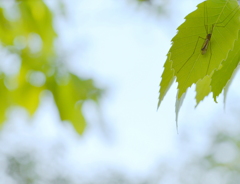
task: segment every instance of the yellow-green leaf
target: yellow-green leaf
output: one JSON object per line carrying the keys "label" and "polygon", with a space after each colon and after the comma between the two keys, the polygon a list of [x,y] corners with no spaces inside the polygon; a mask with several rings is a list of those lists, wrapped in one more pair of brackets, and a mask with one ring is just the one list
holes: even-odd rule
{"label": "yellow-green leaf", "polygon": [[186,94],[186,93],[183,94],[180,99],[178,97],[178,93],[177,93],[175,106],[176,120],[176,127],[178,132],[178,118],[179,112],[185,98]]}
{"label": "yellow-green leaf", "polygon": [[[238,35],[238,31],[240,26],[239,15],[239,6],[236,0],[208,0],[198,5],[198,9],[191,13],[185,18],[187,20],[182,25],[178,27],[178,33],[172,40],[173,44],[169,51],[171,54],[172,67],[175,71],[175,75],[177,79],[179,92],[179,98],[192,84],[196,83],[199,79],[203,79],[207,75],[211,75],[213,71],[219,68],[223,60],[227,58],[229,52],[233,47]],[[211,38],[206,39],[208,34],[210,34]]]}
{"label": "yellow-green leaf", "polygon": [[185,17],[185,22],[178,27],[178,33],[172,38],[172,46],[167,55],[167,59],[164,65],[164,69],[160,85],[159,106],[169,87],[172,83],[172,81],[175,77],[178,84],[178,92],[176,102],[176,115],[177,117],[184,96],[188,88],[195,84],[196,84],[196,102],[197,106],[211,91],[216,102],[216,97],[221,93],[222,90],[227,84],[239,62],[240,58],[240,38],[238,39],[239,35],[240,19],[240,8],[237,0],[206,0],[198,5],[196,10]]}
{"label": "yellow-green leaf", "polygon": [[227,59],[222,63],[222,67],[213,74],[211,84],[213,95],[214,100],[217,101],[216,99],[217,97],[222,91],[225,86],[232,76],[239,63],[240,59],[240,33],[238,39],[236,42],[234,46],[233,50],[231,50]]}
{"label": "yellow-green leaf", "polygon": [[164,71],[162,75],[162,79],[160,83],[159,97],[158,106],[159,107],[164,97],[171,86],[174,80],[174,71],[172,69],[172,62],[170,60],[170,55],[171,55],[169,52],[168,56],[168,60],[165,62],[164,67]]}
{"label": "yellow-green leaf", "polygon": [[211,92],[211,88],[210,84],[211,82],[211,78],[209,76],[205,76],[204,78],[199,80],[196,84],[196,106]]}

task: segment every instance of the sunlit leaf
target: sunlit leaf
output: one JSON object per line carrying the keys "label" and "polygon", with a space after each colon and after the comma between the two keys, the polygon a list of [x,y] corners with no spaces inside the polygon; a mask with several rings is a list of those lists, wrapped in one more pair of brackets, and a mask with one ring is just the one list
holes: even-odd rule
{"label": "sunlit leaf", "polygon": [[178,132],[178,118],[180,109],[183,103],[184,99],[186,95],[186,93],[183,94],[179,100],[178,97],[178,93],[177,93],[175,106],[176,120],[176,127]]}
{"label": "sunlit leaf", "polygon": [[205,76],[205,77],[197,82],[196,87],[196,104],[197,106],[200,102],[201,101],[211,92],[211,88],[210,84],[211,82],[211,78],[209,76]]}
{"label": "sunlit leaf", "polygon": [[[185,91],[189,87],[200,79],[203,79],[207,75],[211,75],[213,71],[219,68],[222,61],[227,58],[229,51],[233,48],[235,40],[237,39],[240,23],[239,18],[239,12],[238,10],[239,6],[236,0],[208,0],[198,5],[198,9],[187,16],[185,21],[178,29],[178,34],[172,39],[173,45],[169,51],[171,54],[171,59],[173,62],[172,67],[175,71],[175,74],[177,78],[179,93],[179,98]],[[211,39],[209,40],[208,47],[204,54],[203,48],[207,34],[211,34]]]}
{"label": "sunlit leaf", "polygon": [[234,49],[230,51],[229,55],[227,60],[223,61],[222,66],[222,67],[213,74],[211,84],[213,95],[214,100],[216,101],[216,97],[220,94],[225,86],[232,76],[239,63],[240,59],[240,36],[239,38],[234,45]]}
{"label": "sunlit leaf", "polygon": [[173,78],[176,77],[176,81],[178,84],[178,91],[177,102],[185,94],[188,88],[195,84],[196,84],[196,100],[197,106],[212,90],[215,101],[217,96],[219,95],[229,79],[230,79],[234,70],[238,65],[240,57],[239,46],[240,48],[240,41],[238,40],[240,23],[240,15],[239,6],[237,0],[206,0],[198,5],[196,10],[186,16],[184,23],[178,27],[178,32],[172,40],[172,46],[169,50],[162,77],[162,80],[160,84],[160,89],[159,106],[166,93],[170,83],[169,76]]}
{"label": "sunlit leaf", "polygon": [[226,102],[227,96],[229,89],[230,86],[234,78],[234,77],[236,74],[239,68],[238,66],[233,73],[231,78],[230,79],[227,83],[225,87],[224,88],[224,108],[226,106]]}
{"label": "sunlit leaf", "polygon": [[[174,81],[174,72],[172,68],[172,62],[169,60],[167,60],[164,65],[164,70],[162,75],[162,79],[160,85],[159,98],[158,107],[159,107],[164,97]],[[167,57],[170,58],[170,57],[171,56]],[[169,54],[170,56],[170,53]]]}

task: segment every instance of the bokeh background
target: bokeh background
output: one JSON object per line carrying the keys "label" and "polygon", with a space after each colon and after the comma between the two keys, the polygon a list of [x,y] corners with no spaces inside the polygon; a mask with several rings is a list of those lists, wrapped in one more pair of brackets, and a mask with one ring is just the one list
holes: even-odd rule
{"label": "bokeh background", "polygon": [[0,133],[0,184],[148,184],[210,184],[214,183],[223,184],[238,183],[240,179],[240,128],[239,77],[237,73],[229,91],[225,106],[221,95],[215,104],[211,96],[208,97],[195,109],[194,87],[189,90],[179,115],[179,129],[177,134],[175,119],[175,111],[176,83],[172,87],[157,111],[159,83],[167,52],[171,45],[171,39],[176,33],[176,28],[183,22],[186,15],[195,9],[200,0],[74,0],[0,0],[0,117],[2,129]]}

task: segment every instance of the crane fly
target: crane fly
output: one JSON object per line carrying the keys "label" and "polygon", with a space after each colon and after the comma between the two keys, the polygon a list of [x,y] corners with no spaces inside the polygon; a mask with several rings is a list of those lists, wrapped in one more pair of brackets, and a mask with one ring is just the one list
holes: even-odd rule
{"label": "crane fly", "polygon": [[206,4],[206,0],[204,3],[204,23],[206,34],[207,34],[205,39],[201,37],[198,37],[204,39],[203,46],[202,44],[201,50],[201,54],[204,55],[205,55],[208,49],[209,44],[210,46],[210,41],[211,39],[214,26],[214,23],[212,26],[211,33],[208,33],[208,13]]}

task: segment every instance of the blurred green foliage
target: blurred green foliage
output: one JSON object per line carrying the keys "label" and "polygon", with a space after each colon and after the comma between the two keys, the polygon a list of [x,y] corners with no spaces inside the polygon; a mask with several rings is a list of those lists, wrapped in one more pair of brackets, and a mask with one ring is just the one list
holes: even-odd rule
{"label": "blurred green foliage", "polygon": [[[102,90],[96,87],[93,80],[89,80],[83,79],[68,71],[64,65],[57,62],[59,56],[55,53],[54,42],[58,38],[53,26],[53,14],[42,0],[17,0],[15,1],[4,1],[0,2],[0,52],[8,53],[0,59],[11,65],[9,70],[4,70],[4,66],[0,66],[0,122],[3,123],[6,119],[6,110],[12,106],[21,106],[27,109],[30,115],[34,114],[38,107],[41,93],[45,90],[51,91],[57,106],[61,119],[70,121],[78,133],[82,133],[86,125],[86,122],[81,110],[84,102],[87,100],[92,100],[98,103]],[[12,68],[17,68],[15,72],[10,72]],[[14,58],[10,56],[15,56]]]}
{"label": "blurred green foliage", "polygon": [[[240,156],[239,152],[240,150],[240,137],[232,132],[228,132],[221,130],[216,132],[209,144],[207,150],[202,154],[194,154],[176,171],[172,171],[168,174],[168,178],[174,174],[178,180],[180,184],[190,184],[194,183],[199,184],[210,184],[214,183],[223,184],[229,184],[238,183],[240,180],[240,168],[239,164]],[[238,126],[238,135],[240,130]]]}
{"label": "blurred green foliage", "polygon": [[[228,123],[232,127],[228,128],[225,119],[220,125],[216,123],[215,129],[208,134],[208,145],[196,145],[196,140],[192,141],[189,133],[181,134],[183,139],[179,143],[179,151],[176,157],[171,156],[160,158],[160,162],[156,163],[156,167],[145,173],[137,173],[133,171],[129,172],[127,168],[122,168],[117,165],[98,165],[98,170],[91,166],[87,167],[86,171],[72,165],[66,165],[69,167],[63,167],[64,163],[64,159],[68,158],[68,151],[64,145],[60,146],[54,146],[44,152],[48,156],[39,155],[35,149],[35,145],[32,145],[31,148],[19,144],[13,144],[12,152],[5,153],[0,149],[0,160],[5,163],[1,169],[7,171],[1,175],[3,180],[6,181],[6,178],[10,178],[20,184],[34,183],[38,183],[42,181],[46,184],[50,183],[77,184],[167,184],[234,184],[240,182],[240,168],[239,164],[240,156],[240,126],[236,123],[239,118],[236,113]],[[193,151],[195,146],[201,146],[201,149]],[[61,163],[56,155],[60,156]],[[67,168],[73,168],[75,169],[70,171]],[[4,142],[2,138],[0,145]],[[92,171],[88,169],[92,167]],[[38,168],[46,168],[42,170]]]}
{"label": "blurred green foliage", "polygon": [[129,0],[127,1],[131,1],[137,4],[146,11],[152,13],[156,15],[167,15],[168,11],[167,10],[167,5],[172,1],[170,0]]}

